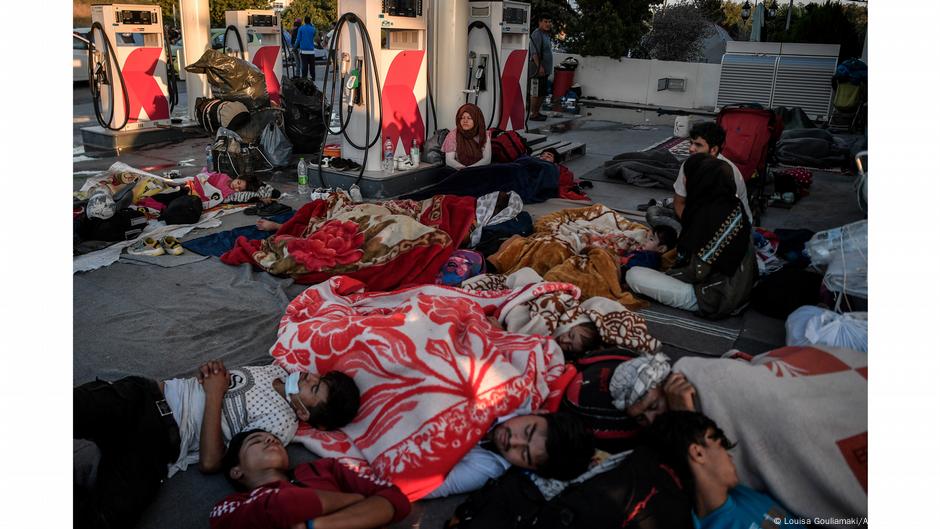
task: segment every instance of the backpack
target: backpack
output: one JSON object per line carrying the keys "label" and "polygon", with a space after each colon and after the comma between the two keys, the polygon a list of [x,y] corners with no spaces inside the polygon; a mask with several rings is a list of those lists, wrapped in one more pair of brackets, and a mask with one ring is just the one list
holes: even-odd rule
{"label": "backpack", "polygon": [[481,489],[471,494],[455,511],[456,524],[449,527],[459,529],[515,529],[528,528],[551,529],[571,528],[586,529],[654,529],[658,528],[683,529],[692,527],[691,504],[671,468],[658,462],[647,447],[642,447],[629,454],[617,467],[579,483],[572,484],[548,501],[524,470],[515,467],[496,480],[491,480]]}
{"label": "backpack", "polygon": [[145,214],[133,208],[120,209],[111,217],[105,220],[89,217],[83,214],[79,219],[78,233],[80,240],[91,240],[115,242],[136,239],[142,232],[148,221]]}
{"label": "backpack", "polygon": [[577,415],[594,436],[597,447],[608,452],[618,452],[633,448],[637,441],[640,425],[623,411],[613,406],[609,388],[609,383],[615,369],[620,363],[637,358],[637,354],[627,349],[616,348],[592,352],[579,359],[575,363],[578,373],[566,387],[560,409]]}
{"label": "backpack", "polygon": [[527,145],[524,139],[515,131],[501,131],[497,129],[491,131],[492,163],[507,163],[512,162],[524,155],[530,154],[531,150]]}

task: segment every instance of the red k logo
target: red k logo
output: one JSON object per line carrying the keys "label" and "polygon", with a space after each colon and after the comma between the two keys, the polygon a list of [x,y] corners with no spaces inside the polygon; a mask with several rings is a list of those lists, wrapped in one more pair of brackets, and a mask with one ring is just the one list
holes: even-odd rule
{"label": "red k logo", "polygon": [[414,89],[424,56],[424,51],[402,51],[394,59],[389,67],[382,91],[383,120],[382,124],[383,136],[391,138],[392,144],[396,149],[400,140],[406,152],[410,147],[412,140],[416,140],[420,145],[424,141],[425,131],[423,122],[418,105],[414,95]]}
{"label": "red k logo", "polygon": [[163,49],[159,48],[138,48],[130,53],[124,63],[122,73],[128,93],[129,107],[126,111],[129,117],[128,122],[134,122],[138,120],[142,109],[149,120],[168,119],[170,116],[169,105],[165,93],[153,76]]}
{"label": "red k logo", "polygon": [[265,77],[266,87],[272,102],[280,104],[281,99],[280,94],[280,85],[274,70],[280,49],[278,46],[265,46],[258,49],[251,62],[262,71]]}
{"label": "red k logo", "polygon": [[[513,130],[525,127],[525,106],[520,82],[520,78],[527,59],[527,50],[513,50],[507,58],[502,74],[501,94],[502,116],[498,127],[503,130]],[[512,125],[511,129],[506,125],[511,121]]]}

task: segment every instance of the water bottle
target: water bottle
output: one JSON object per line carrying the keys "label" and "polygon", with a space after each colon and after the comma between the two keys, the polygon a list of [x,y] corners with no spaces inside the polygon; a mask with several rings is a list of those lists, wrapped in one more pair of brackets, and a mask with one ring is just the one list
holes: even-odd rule
{"label": "water bottle", "polygon": [[416,139],[413,138],[410,151],[411,161],[414,167],[417,168],[420,162],[420,150],[417,143]]}
{"label": "water bottle", "polygon": [[303,198],[307,197],[309,193],[307,174],[307,165],[304,158],[301,157],[298,163],[297,170],[297,183],[298,195]]}
{"label": "water bottle", "polygon": [[214,172],[213,163],[213,158],[212,145],[211,143],[206,146],[205,150],[206,158],[206,172]]}
{"label": "water bottle", "polygon": [[393,168],[394,160],[394,154],[393,145],[390,137],[387,137],[384,144],[383,170],[386,172],[392,172]]}

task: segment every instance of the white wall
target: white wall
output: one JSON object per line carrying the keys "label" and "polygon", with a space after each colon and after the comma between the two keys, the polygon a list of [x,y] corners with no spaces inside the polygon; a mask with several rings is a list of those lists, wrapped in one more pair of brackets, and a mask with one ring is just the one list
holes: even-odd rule
{"label": "white wall", "polygon": [[[713,110],[716,104],[721,67],[717,64],[676,62],[624,58],[619,60],[602,57],[586,57],[564,53],[554,53],[554,64],[558,66],[566,57],[574,57],[580,62],[575,74],[575,82],[581,85],[583,95],[605,100],[656,106],[690,109],[704,109]],[[665,77],[686,79],[685,91],[657,91],[657,80]]]}

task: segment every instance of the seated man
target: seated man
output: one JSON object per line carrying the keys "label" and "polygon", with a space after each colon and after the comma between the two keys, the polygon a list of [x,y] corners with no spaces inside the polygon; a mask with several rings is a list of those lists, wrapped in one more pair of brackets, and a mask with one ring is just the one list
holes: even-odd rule
{"label": "seated man", "polygon": [[[299,418],[320,429],[332,430],[348,424],[359,410],[359,390],[349,376],[337,371],[319,375],[305,372],[289,374],[278,365],[250,366],[228,370],[217,360],[202,365],[196,378],[157,381],[138,376],[126,377],[112,383],[98,380],[73,388],[73,439],[93,441],[101,454],[94,483],[75,483],[74,519],[76,527],[130,527],[156,493],[163,480],[198,460],[201,472],[219,471],[226,442],[242,431],[263,426],[284,442],[289,442],[296,432]],[[76,469],[87,463],[76,458]]]}
{"label": "seated man", "polygon": [[290,471],[287,451],[277,436],[258,428],[237,434],[231,441],[222,461],[222,471],[239,492],[230,495],[216,505],[210,513],[209,522],[212,529],[252,528],[256,529],[289,527],[297,529],[339,527],[347,529],[369,529],[401,521],[410,511],[410,502],[396,486],[360,475],[330,457],[299,465]]}
{"label": "seated man", "polygon": [[[704,153],[724,161],[730,165],[733,171],[733,175],[736,188],[736,195],[741,201],[749,222],[753,219],[748,202],[748,195],[746,185],[742,175],[737,166],[720,153],[725,141],[726,133],[716,122],[702,122],[694,125],[690,131],[690,141],[689,152],[690,156],[700,153]],[[685,163],[683,163],[679,170],[678,176],[674,184],[674,208],[677,215],[681,219],[685,206],[687,193],[686,186]]]}
{"label": "seated man", "polygon": [[448,474],[444,482],[426,497],[434,498],[469,492],[480,488],[490,479],[498,478],[512,466],[530,470],[543,477],[562,480],[571,480],[583,473],[588,467],[594,452],[593,437],[576,416],[565,413],[548,413],[542,409],[533,413],[498,419],[498,424],[490,429],[478,446],[473,448]]}
{"label": "seated man", "polygon": [[781,527],[804,527],[772,497],[740,484],[736,469],[729,450],[735,446],[712,420],[701,413],[689,411],[675,411],[662,414],[651,428],[650,435],[653,445],[659,448],[665,461],[677,472],[686,485],[692,496],[695,527],[701,529],[739,529]]}

